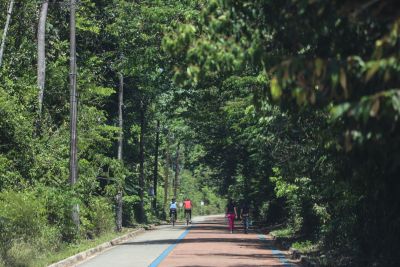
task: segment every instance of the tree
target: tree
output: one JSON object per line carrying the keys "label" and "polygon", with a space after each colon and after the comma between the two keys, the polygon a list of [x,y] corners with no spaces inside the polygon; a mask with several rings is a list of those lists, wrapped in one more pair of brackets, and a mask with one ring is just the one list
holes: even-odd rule
{"label": "tree", "polygon": [[157,195],[158,177],[158,165],[159,143],[160,125],[160,120],[157,120],[156,136],[155,145],[155,155],[154,164],[153,179],[154,197],[152,205],[154,210],[157,210]]}
{"label": "tree", "polygon": [[170,160],[170,150],[169,152],[170,146],[170,142],[168,134],[167,133],[166,142],[166,146],[164,154],[164,160],[165,158],[164,167],[164,195],[163,210],[165,211],[167,208],[169,193],[169,187],[170,185],[169,180],[169,176],[170,170],[169,172]]}
{"label": "tree", "polygon": [[[175,81],[189,92],[194,87],[200,92],[224,94],[230,92],[220,85],[234,75],[241,76],[245,73],[262,81],[264,89],[253,91],[254,105],[245,109],[250,113],[254,108],[259,114],[271,104],[279,107],[278,113],[271,116],[261,116],[254,126],[242,127],[242,123],[222,124],[243,138],[252,136],[259,147],[248,146],[251,142],[244,144],[231,136],[232,132],[225,129],[227,138],[218,139],[228,144],[223,147],[243,152],[239,158],[253,157],[261,160],[264,153],[271,159],[271,163],[280,167],[282,176],[271,173],[272,166],[256,170],[265,175],[257,176],[258,184],[270,176],[275,190],[275,197],[281,198],[279,205],[286,209],[288,222],[295,221],[304,226],[296,229],[305,233],[313,216],[319,217],[319,236],[324,248],[339,256],[338,247],[349,247],[349,257],[359,265],[367,264],[394,265],[398,258],[393,249],[400,233],[392,228],[386,228],[384,235],[378,225],[394,225],[398,218],[396,208],[391,204],[399,202],[395,198],[399,185],[394,183],[400,172],[397,160],[400,156],[399,119],[398,65],[399,23],[398,4],[394,1],[351,1],[289,1],[212,1],[207,6],[199,20],[180,25],[177,29],[178,34],[165,38],[164,45],[177,59],[186,55],[185,61],[176,65]],[[249,179],[251,166],[257,166],[256,162],[246,161],[245,166],[239,166],[237,171]],[[238,177],[233,173],[228,173],[227,185],[235,186]],[[228,166],[219,166],[222,170],[235,169],[237,162],[234,157]],[[193,101],[201,101],[196,93]],[[270,146],[268,140],[277,141]],[[362,233],[353,229],[365,229]],[[314,130],[309,131],[304,125]],[[265,133],[270,130],[271,135]]]}
{"label": "tree", "polygon": [[[76,7],[76,0],[70,0],[70,77],[69,75],[70,81],[70,183],[72,186],[77,182],[78,178],[77,137],[77,97],[76,78],[77,74],[76,69],[77,64],[76,63],[76,23],[75,19]],[[79,215],[78,211],[79,209],[76,203],[73,208],[72,215],[72,219],[76,226],[80,225],[79,224]]]}
{"label": "tree", "polygon": [[41,115],[42,111],[44,91],[45,87],[46,60],[45,51],[45,39],[46,23],[49,0],[43,0],[41,7],[39,16],[38,31],[37,35],[38,43],[37,45],[38,49],[38,53],[37,76],[37,81],[39,90],[38,97],[38,102],[39,108],[38,107],[39,120]]}
{"label": "tree", "polygon": [[10,0],[9,5],[7,12],[7,16],[5,25],[3,33],[2,38],[0,49],[0,66],[1,68],[3,56],[4,52],[6,39],[9,26],[11,18],[14,2],[14,0]]}
{"label": "tree", "polygon": [[176,153],[175,162],[175,173],[173,187],[173,192],[175,200],[177,198],[177,194],[179,186],[179,182],[180,166],[180,142],[178,141]]}
{"label": "tree", "polygon": [[[119,132],[118,143],[118,157],[117,155],[118,160],[122,162],[123,164],[123,94],[124,82],[124,78],[122,73],[120,73],[119,76],[119,82],[120,82],[118,98],[118,121],[120,133]],[[116,198],[117,206],[117,216],[116,221],[117,227],[117,231],[121,231],[122,229],[122,215],[123,210],[122,209],[123,205],[122,196],[123,195],[121,186],[118,186],[118,190]]]}
{"label": "tree", "polygon": [[139,214],[140,214],[139,218],[141,222],[145,222],[144,200],[145,183],[144,170],[145,157],[144,153],[145,139],[144,141],[145,136],[146,118],[146,102],[145,104],[143,100],[141,100],[140,107],[141,107],[140,112],[140,130],[139,151],[139,193],[140,201]]}

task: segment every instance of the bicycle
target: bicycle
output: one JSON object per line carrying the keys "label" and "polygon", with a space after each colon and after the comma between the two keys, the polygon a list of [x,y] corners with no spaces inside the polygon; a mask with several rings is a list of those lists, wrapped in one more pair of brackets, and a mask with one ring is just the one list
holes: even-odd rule
{"label": "bicycle", "polygon": [[187,227],[189,225],[190,219],[190,213],[187,211],[185,211],[186,223]]}
{"label": "bicycle", "polygon": [[249,214],[243,214],[242,217],[243,223],[244,233],[247,234],[249,229]]}
{"label": "bicycle", "polygon": [[171,212],[170,221],[173,227],[175,225],[176,219],[176,214],[177,216],[176,211],[177,210],[173,210],[172,208]]}

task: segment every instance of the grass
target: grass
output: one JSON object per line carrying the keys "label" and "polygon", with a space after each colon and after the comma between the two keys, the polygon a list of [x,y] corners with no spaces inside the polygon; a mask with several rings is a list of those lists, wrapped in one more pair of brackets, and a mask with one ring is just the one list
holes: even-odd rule
{"label": "grass", "polygon": [[301,253],[310,253],[314,252],[318,250],[318,244],[314,243],[309,240],[304,241],[295,242],[290,246],[293,246],[291,247],[297,250]]}
{"label": "grass", "polygon": [[291,243],[291,247],[299,251],[300,253],[305,254],[316,252],[319,250],[319,244],[309,240],[303,240],[306,238],[297,236],[296,238],[296,232],[290,227],[285,227],[287,228],[282,228],[272,231],[271,230],[271,235],[275,236],[276,238],[283,239],[290,243]]}
{"label": "grass", "polygon": [[295,233],[293,229],[289,227],[288,228],[284,228],[276,230],[270,232],[273,236],[281,238],[289,238],[293,237]]}
{"label": "grass", "polygon": [[38,267],[47,266],[51,264],[59,261],[96,246],[120,236],[124,235],[133,230],[133,228],[125,228],[120,232],[110,232],[103,235],[95,239],[89,240],[83,240],[76,244],[72,244],[64,245],[59,251],[47,254],[41,255],[43,256],[34,260],[31,266]]}

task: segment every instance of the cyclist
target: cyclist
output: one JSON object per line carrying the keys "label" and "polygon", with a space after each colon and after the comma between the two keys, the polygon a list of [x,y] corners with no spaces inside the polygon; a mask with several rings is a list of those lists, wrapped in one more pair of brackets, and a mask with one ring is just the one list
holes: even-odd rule
{"label": "cyclist", "polygon": [[250,206],[247,200],[244,200],[241,207],[240,214],[243,221],[244,232],[247,234],[249,226],[249,220]]}
{"label": "cyclist", "polygon": [[229,199],[229,201],[226,207],[226,216],[228,219],[229,225],[229,229],[231,233],[233,233],[234,227],[234,221],[237,216],[237,212],[236,207],[232,199]]}
{"label": "cyclist", "polygon": [[172,215],[174,216],[174,220],[172,221],[176,221],[177,215],[177,206],[175,198],[173,198],[170,204],[170,212],[169,214],[171,219],[172,219]]}
{"label": "cyclist", "polygon": [[188,198],[186,198],[184,202],[184,209],[185,219],[187,214],[189,215],[189,222],[191,223],[192,206],[192,203],[190,199]]}

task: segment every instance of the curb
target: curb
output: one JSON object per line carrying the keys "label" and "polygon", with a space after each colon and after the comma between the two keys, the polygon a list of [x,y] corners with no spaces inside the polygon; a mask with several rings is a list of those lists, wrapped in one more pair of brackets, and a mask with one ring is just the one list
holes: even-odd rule
{"label": "curb", "polygon": [[88,258],[88,257],[92,256],[97,253],[101,252],[107,249],[124,242],[125,241],[132,238],[145,231],[147,231],[143,228],[139,228],[120,237],[115,238],[110,241],[101,244],[95,247],[79,253],[75,255],[69,257],[65,259],[47,266],[50,267],[68,267],[73,265]]}

